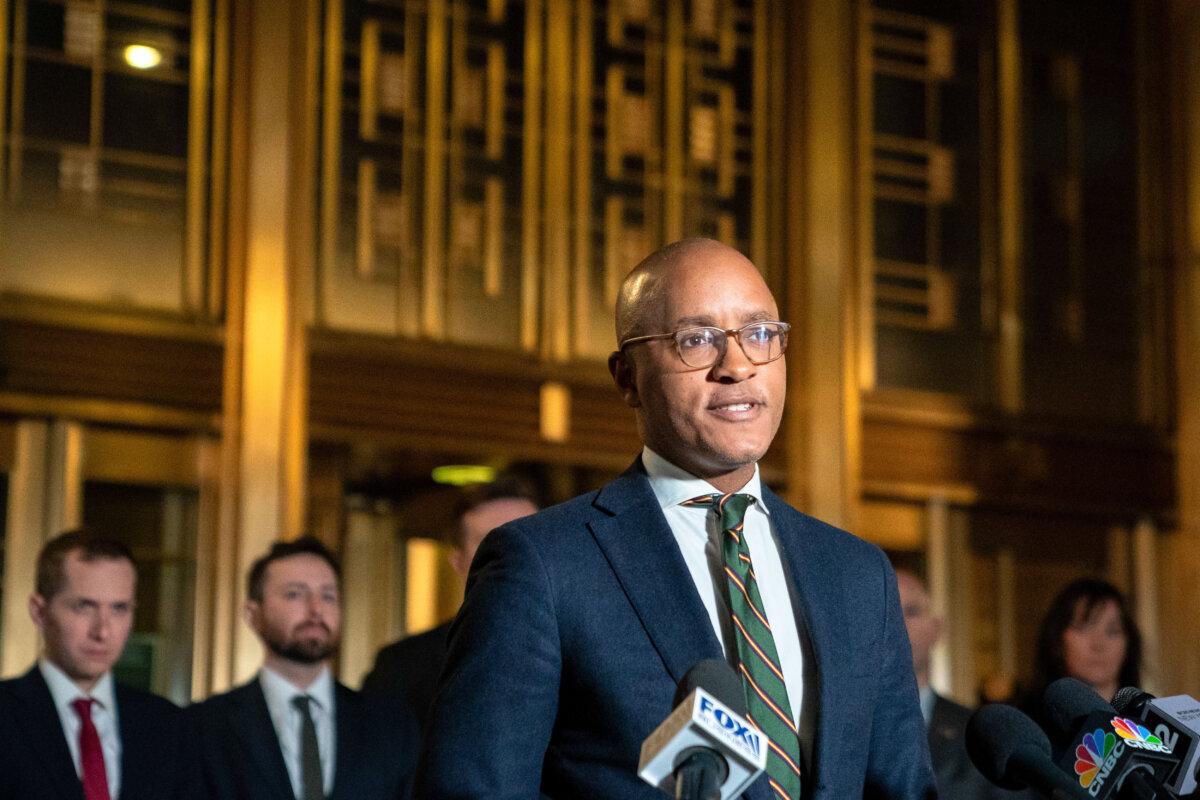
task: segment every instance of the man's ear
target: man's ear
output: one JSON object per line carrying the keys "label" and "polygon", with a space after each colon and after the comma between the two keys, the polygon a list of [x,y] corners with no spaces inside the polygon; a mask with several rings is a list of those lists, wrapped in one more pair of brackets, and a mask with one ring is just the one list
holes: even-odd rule
{"label": "man's ear", "polygon": [[452,568],[461,578],[465,579],[470,567],[470,563],[466,559],[466,554],[463,549],[459,547],[455,547],[448,556],[448,560]]}
{"label": "man's ear", "polygon": [[622,351],[615,351],[610,354],[608,361],[609,370],[620,393],[627,405],[634,408],[640,407],[640,398],[637,390],[634,369],[632,364]]}
{"label": "man's ear", "polygon": [[30,616],[35,626],[41,631],[45,628],[46,612],[48,604],[45,598],[36,592],[30,595],[28,603],[28,608]]}
{"label": "man's ear", "polygon": [[249,627],[256,632],[259,630],[259,622],[261,615],[261,606],[258,601],[251,599],[247,599],[243,611],[244,620]]}

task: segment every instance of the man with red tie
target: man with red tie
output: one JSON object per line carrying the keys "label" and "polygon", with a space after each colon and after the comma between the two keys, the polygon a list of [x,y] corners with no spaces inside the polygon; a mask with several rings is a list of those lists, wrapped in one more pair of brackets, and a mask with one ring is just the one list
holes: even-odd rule
{"label": "man with red tie", "polygon": [[49,540],[38,557],[35,589],[29,600],[29,612],[42,637],[43,649],[37,663],[22,677],[0,682],[0,796],[12,800],[159,800],[194,796],[198,776],[197,765],[188,748],[184,713],[165,699],[115,683],[111,670],[122,653],[134,621],[136,571],[130,550],[121,542],[78,529]]}

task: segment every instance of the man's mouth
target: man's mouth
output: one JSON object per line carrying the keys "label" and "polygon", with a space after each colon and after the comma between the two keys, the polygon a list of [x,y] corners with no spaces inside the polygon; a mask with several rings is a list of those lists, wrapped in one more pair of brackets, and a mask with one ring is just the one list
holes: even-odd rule
{"label": "man's mouth", "polygon": [[734,421],[742,420],[753,417],[761,407],[760,403],[752,399],[738,399],[736,400],[715,403],[709,406],[709,411],[719,417]]}

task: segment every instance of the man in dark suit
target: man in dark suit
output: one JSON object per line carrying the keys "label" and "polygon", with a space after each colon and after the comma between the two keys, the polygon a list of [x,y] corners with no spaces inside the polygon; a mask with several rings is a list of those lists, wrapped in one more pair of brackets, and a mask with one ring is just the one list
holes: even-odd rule
{"label": "man in dark suit", "polygon": [[935,780],[941,797],[951,800],[1005,800],[1034,799],[1036,794],[1004,790],[989,782],[974,766],[965,748],[965,729],[972,710],[948,699],[934,691],[930,684],[932,650],[942,636],[944,622],[933,610],[931,599],[923,582],[910,571],[897,569],[898,593],[911,644],[915,676],[917,681],[922,713],[927,725],[928,739]]}
{"label": "man in dark suit", "polygon": [[[443,664],[450,622],[446,622],[428,631],[404,638],[381,649],[377,655],[374,667],[363,681],[362,694],[373,701],[399,703],[413,713],[422,729],[426,729],[438,677]],[[455,546],[449,558],[452,569],[465,578],[478,547],[490,531],[510,521],[535,513],[538,509],[531,491],[520,481],[511,477],[504,477],[488,484],[467,490],[457,508]]]}
{"label": "man in dark suit", "polygon": [[371,707],[360,695],[333,680],[328,663],[339,645],[341,615],[338,561],[317,539],[305,538],[276,544],[249,571],[245,618],[264,644],[265,658],[261,672],[249,683],[192,707],[190,712],[199,731],[206,797],[218,800],[391,800],[405,796],[418,744],[415,723],[408,714]]}
{"label": "man in dark suit", "polygon": [[636,775],[641,743],[669,713],[677,682],[700,660],[725,657],[740,672],[751,717],[770,739],[767,770],[745,794],[753,800],[773,798],[920,800],[934,793],[923,726],[893,572],[879,548],[795,511],[762,484],[757,465],[777,431],[784,405],[786,326],[757,268],[738,252],[709,239],[678,242],[649,257],[626,277],[617,303],[617,346],[609,367],[625,402],[634,408],[644,449],[629,471],[600,490],[502,527],[488,536],[475,558],[463,606],[453,626],[415,791],[421,798],[661,798]]}
{"label": "man in dark suit", "polygon": [[36,567],[36,588],[29,601],[30,614],[43,639],[43,652],[36,665],[21,677],[0,682],[0,797],[10,800],[138,800],[192,797],[197,772],[184,713],[166,700],[116,683],[110,671],[122,653],[132,627],[137,573],[129,550],[123,543],[80,530],[64,533],[44,545]]}

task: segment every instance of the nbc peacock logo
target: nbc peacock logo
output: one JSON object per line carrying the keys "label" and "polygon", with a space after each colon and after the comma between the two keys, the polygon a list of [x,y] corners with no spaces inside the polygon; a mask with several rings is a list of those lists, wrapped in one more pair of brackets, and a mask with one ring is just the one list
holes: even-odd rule
{"label": "nbc peacock logo", "polygon": [[1086,788],[1090,786],[1095,779],[1106,759],[1112,752],[1116,744],[1116,738],[1113,733],[1106,733],[1102,728],[1098,728],[1094,731],[1083,736],[1082,743],[1076,748],[1076,760],[1074,768],[1081,787]]}
{"label": "nbc peacock logo", "polygon": [[1114,717],[1111,721],[1116,734],[1122,738],[1128,746],[1138,749],[1170,754],[1172,750],[1160,738],[1135,721],[1127,718]]}

